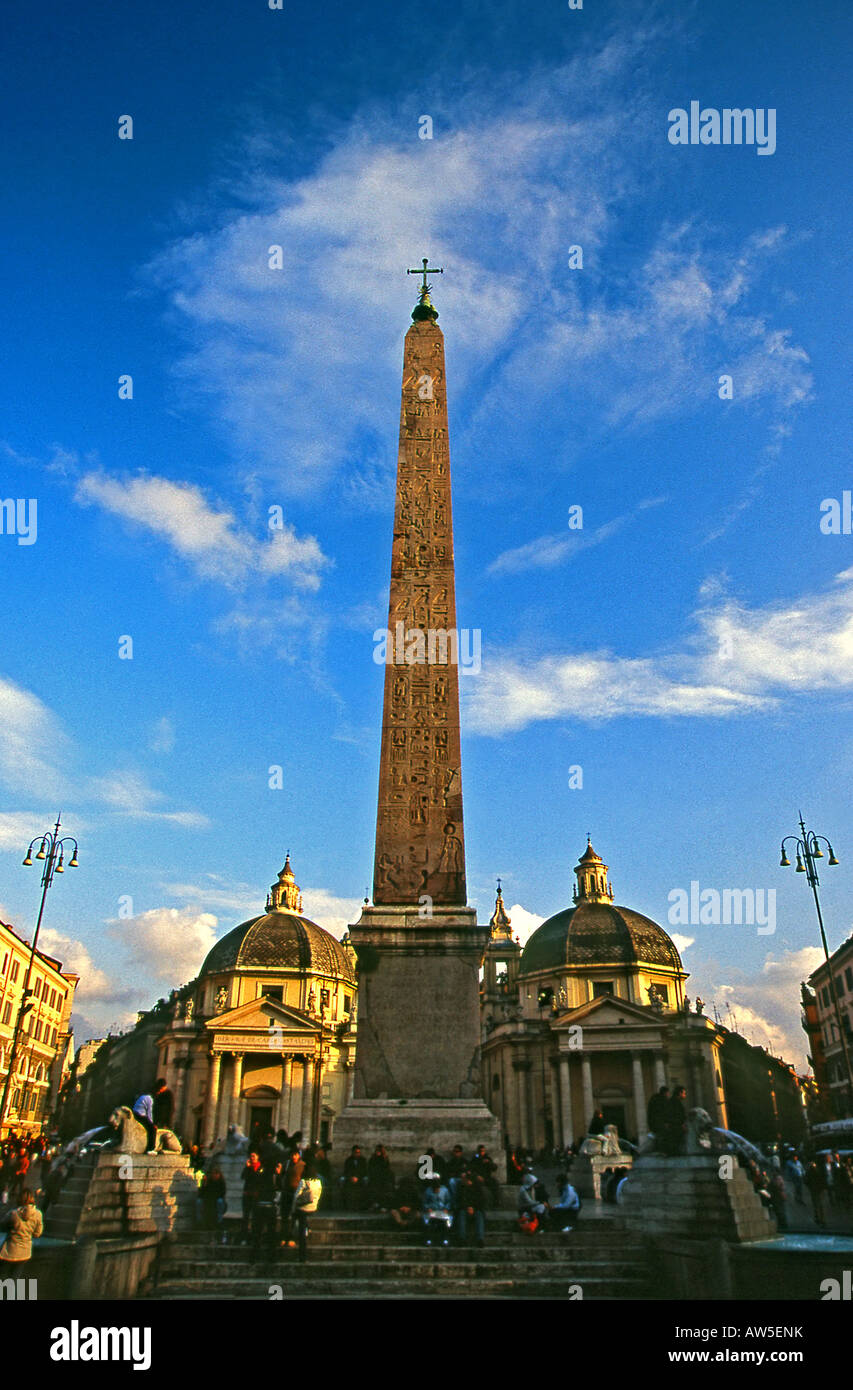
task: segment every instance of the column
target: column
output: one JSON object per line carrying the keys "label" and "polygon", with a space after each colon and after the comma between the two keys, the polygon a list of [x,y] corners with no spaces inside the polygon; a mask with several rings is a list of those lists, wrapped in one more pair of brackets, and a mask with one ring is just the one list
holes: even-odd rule
{"label": "column", "polygon": [[208,1082],[202,1137],[202,1147],[206,1150],[212,1145],[216,1135],[216,1121],[221,1065],[221,1053],[213,1053],[210,1058]]}
{"label": "column", "polygon": [[283,1128],[290,1132],[289,1121],[290,1102],[292,1083],[292,1058],[285,1055],[282,1059],[281,1076],[281,1088],[279,1101],[276,1111],[276,1131]]}
{"label": "column", "polygon": [[559,1059],[560,1084],[561,1134],[561,1140],[564,1148],[572,1144],[574,1140],[572,1116],[572,1100],[570,1066],[570,1059],[568,1055],[562,1054]]}
{"label": "column", "polygon": [[175,1080],[174,1085],[174,1110],[172,1123],[176,1134],[180,1137],[184,1137],[183,1110],[184,1093],[187,1068],[191,1059],[177,1056],[174,1063]]}
{"label": "column", "polygon": [[633,1084],[633,1091],[636,1120],[636,1129],[637,1143],[641,1142],[647,1130],[646,1111],[646,1102],[642,1066],[642,1053],[633,1051],[632,1056]]}
{"label": "column", "polygon": [[346,1105],[350,1104],[354,1096],[355,1072],[354,1057],[351,1057],[347,1064],[346,1087]]}
{"label": "column", "polygon": [[313,1137],[311,1133],[312,1105],[313,1092],[312,1083],[313,1057],[306,1056],[303,1060],[303,1072],[302,1095],[300,1127],[305,1140],[310,1141]]}
{"label": "column", "polygon": [[516,1088],[519,1132],[516,1141],[524,1146],[528,1146],[530,1142],[528,1119],[527,1090],[526,1073],[528,1064],[523,1061],[513,1063],[516,1076]]}
{"label": "column", "polygon": [[582,1084],[584,1109],[583,1120],[584,1134],[588,1132],[588,1127],[595,1110],[591,1070],[591,1058],[587,1055],[583,1055],[581,1061]]}
{"label": "column", "polygon": [[231,1096],[229,1114],[229,1124],[238,1124],[240,1097],[242,1082],[243,1055],[236,1052],[232,1054],[233,1062]]}
{"label": "column", "polygon": [[655,1088],[658,1090],[667,1084],[665,1068],[662,1054],[658,1052],[654,1057]]}

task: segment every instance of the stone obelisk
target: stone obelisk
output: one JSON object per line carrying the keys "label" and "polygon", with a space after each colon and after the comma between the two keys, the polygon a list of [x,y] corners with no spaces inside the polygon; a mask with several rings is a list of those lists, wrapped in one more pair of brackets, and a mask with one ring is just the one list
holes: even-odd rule
{"label": "stone obelisk", "polygon": [[458,665],[446,380],[443,337],[429,292],[427,260],[423,261],[423,284],[404,346],[401,416],[388,621],[373,898],[349,933],[358,959],[358,1024],[353,1098],[334,1125],[334,1150],[342,1156],[351,1144],[385,1143],[392,1158],[407,1161],[433,1147],[440,1151],[460,1142],[469,1150],[484,1142],[498,1162],[502,1161],[500,1127],[480,1094],[479,969],[490,934],[467,905],[462,805]]}

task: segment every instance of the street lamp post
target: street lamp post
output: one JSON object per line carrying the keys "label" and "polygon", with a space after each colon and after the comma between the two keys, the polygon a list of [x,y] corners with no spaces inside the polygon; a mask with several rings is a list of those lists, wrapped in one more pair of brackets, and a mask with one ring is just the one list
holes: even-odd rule
{"label": "street lamp post", "polygon": [[30,1006],[30,984],[47,894],[55,873],[64,873],[64,859],[67,845],[73,846],[68,868],[78,868],[77,854],[78,850],[77,841],[72,837],[59,838],[60,819],[59,815],[54,829],[31,841],[23,864],[30,867],[33,862],[33,847],[39,845],[35,858],[45,862],[41,878],[42,890],[39,912],[30,951],[28,967],[17,1015],[0,1108],[0,1134],[5,1121],[8,1097],[17,1057],[19,1037],[24,1017]]}
{"label": "street lamp post", "polygon": [[786,854],[785,845],[790,839],[796,844],[796,872],[805,873],[813,893],[823,949],[829,976],[829,986],[845,1065],[847,1089],[847,1107],[853,1112],[853,1076],[845,1032],[827,942],[818,893],[819,880],[815,860],[825,857],[819,846],[821,841],[827,845],[829,852],[828,864],[835,867],[838,863],[831,844],[826,838],[806,829],[800,812],[800,836],[792,835],[786,836],[781,843],[780,867],[790,867],[790,862]]}

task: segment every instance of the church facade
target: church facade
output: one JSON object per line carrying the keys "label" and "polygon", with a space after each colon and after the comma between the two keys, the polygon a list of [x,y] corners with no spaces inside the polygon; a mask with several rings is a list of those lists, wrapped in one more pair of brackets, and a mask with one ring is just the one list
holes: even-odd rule
{"label": "church facade", "polygon": [[481,981],[483,1095],[500,1120],[506,1141],[534,1149],[564,1147],[586,1136],[592,1115],[598,1110],[628,1138],[636,1141],[645,1133],[647,1100],[662,1086],[686,1086],[688,1104],[706,1109],[717,1126],[728,1127],[720,1054],[726,1031],[703,1015],[701,1000],[692,1013],[685,992],[686,975],[676,946],[662,927],[632,909],[614,905],[607,866],[589,843],[574,870],[577,882],[572,905],[551,917],[534,932],[523,949],[514,939],[499,887]]}
{"label": "church facade", "polygon": [[303,915],[301,895],[288,857],[269,895],[266,913],[242,923],[219,940],[209,953],[195,982],[173,1002],[171,1022],[158,1040],[158,1074],[165,1077],[175,1099],[174,1129],[186,1141],[217,1148],[233,1122],[246,1132],[284,1129],[328,1141],[335,1120],[351,1094],[355,1043],[356,982],[351,948]]}

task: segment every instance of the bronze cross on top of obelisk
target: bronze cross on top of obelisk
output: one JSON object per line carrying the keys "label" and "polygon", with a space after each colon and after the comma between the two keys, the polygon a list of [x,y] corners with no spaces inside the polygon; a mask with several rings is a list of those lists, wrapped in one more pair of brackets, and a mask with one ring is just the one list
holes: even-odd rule
{"label": "bronze cross on top of obelisk", "polygon": [[422,297],[427,294],[430,288],[427,282],[427,275],[430,273],[443,273],[443,269],[437,268],[428,268],[428,258],[424,258],[422,264],[423,270],[411,269],[407,269],[407,274],[423,274],[423,282],[420,293]]}

